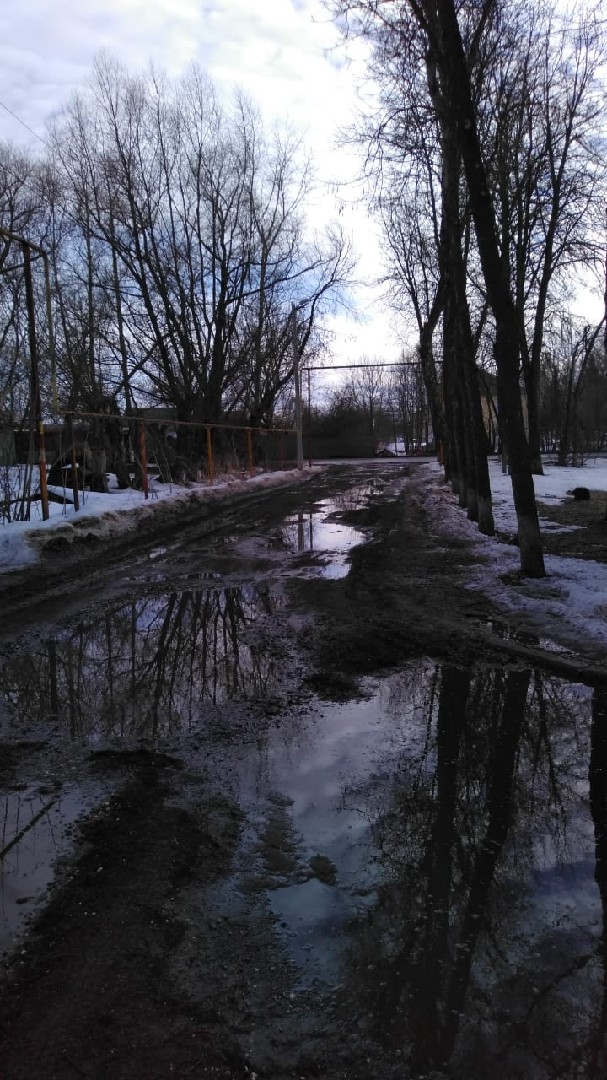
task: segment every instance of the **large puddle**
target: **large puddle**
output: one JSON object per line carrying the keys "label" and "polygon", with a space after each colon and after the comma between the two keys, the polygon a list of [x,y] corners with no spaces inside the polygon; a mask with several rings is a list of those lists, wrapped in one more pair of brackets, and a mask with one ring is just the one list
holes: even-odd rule
{"label": "large puddle", "polygon": [[328,578],[334,579],[346,576],[349,570],[349,552],[365,538],[362,530],[344,524],[341,519],[344,515],[364,508],[383,485],[383,481],[375,480],[367,484],[350,489],[341,496],[317,502],[285,519],[280,531],[282,543],[300,556],[308,556],[310,570]]}
{"label": "large puddle", "polygon": [[213,709],[229,700],[259,700],[268,694],[274,678],[274,659],[248,635],[251,626],[273,611],[275,602],[266,588],[246,587],[195,590],[145,597],[117,607],[39,645],[35,651],[8,659],[0,671],[0,704],[4,701],[4,734],[28,735],[50,719],[56,728],[74,739],[96,742],[111,739],[156,739],[200,729],[213,715]]}
{"label": "large puddle", "polygon": [[[0,770],[4,787],[0,910],[5,943],[52,875],[53,861],[65,850],[71,822],[104,794],[70,777],[70,745],[76,771],[80,754],[102,744],[167,743],[187,754],[193,733],[202,737],[221,788],[224,768],[250,821],[233,885],[247,895],[254,888],[274,913],[284,947],[297,967],[300,988],[328,995],[341,1022],[399,1051],[416,1076],[447,1066],[452,1077],[538,1078],[589,1074],[603,1011],[605,976],[604,918],[607,901],[607,693],[526,670],[450,666],[427,659],[404,660],[398,673],[364,683],[365,697],[341,704],[314,700],[310,708],[277,706],[273,696],[279,681],[274,653],[261,629],[275,618],[277,599],[268,585],[222,587],[210,580],[196,588],[140,597],[93,616],[6,660],[0,672],[0,753]],[[318,555],[323,573],[347,571],[347,553],[363,535],[331,519],[339,508],[334,501],[289,517],[280,528],[281,543],[294,555]],[[11,748],[44,743],[63,746],[63,784],[13,783]],[[272,724],[229,731],[237,706],[246,714],[269,703]]]}
{"label": "large puddle", "polygon": [[327,508],[322,504],[313,511],[307,513],[303,511],[286,519],[281,531],[283,543],[300,555],[316,556],[316,561],[311,563],[325,578],[339,578],[347,575],[349,568],[348,551],[362,540],[361,531],[331,520],[332,507]]}
{"label": "large puddle", "polygon": [[[389,677],[365,682],[366,697],[342,704],[317,702],[309,716],[284,717],[261,737],[220,752],[251,821],[243,867],[256,860],[255,879],[276,917],[286,949],[298,968],[300,988],[326,991],[370,1036],[399,1049],[419,1068],[449,1064],[452,1076],[562,1076],[564,1063],[586,1068],[603,1009],[604,967],[603,919],[607,892],[607,693],[522,670],[464,669],[416,659]],[[10,660],[2,674],[4,740],[23,715],[60,725],[79,744],[108,736],[168,735],[191,730],[193,707],[237,693],[263,692],[262,661],[240,641],[234,657],[236,626],[244,632],[262,602],[253,592],[190,594],[115,613],[109,623],[80,628],[77,635],[55,640],[27,661]],[[53,859],[64,850],[67,827],[100,796],[68,782],[58,791],[33,784],[7,792],[3,802],[3,867],[0,894],[4,946],[41,889],[51,880]],[[213,624],[211,656],[220,673],[212,676],[204,661]],[[247,891],[246,873],[239,869],[234,884]],[[156,672],[151,661],[173,642]]]}
{"label": "large puddle", "polygon": [[[266,709],[277,672],[273,649],[264,647],[250,630],[274,612],[276,601],[265,588],[244,587],[210,588],[143,597],[116,607],[8,658],[0,669],[0,952],[12,943],[52,879],[57,858],[69,850],[71,825],[107,793],[100,784],[91,785],[86,764],[87,752],[98,747],[178,743],[182,737],[202,734],[214,745],[234,738],[234,723],[246,724],[248,702],[262,703]],[[241,705],[226,717],[225,708],[234,702]]]}
{"label": "large puddle", "polygon": [[[271,906],[279,920],[290,955],[298,965],[301,989],[326,988],[364,1031],[401,1051],[417,1069],[449,1065],[453,1076],[544,1077],[588,1074],[603,1011],[605,964],[603,931],[607,885],[607,694],[526,671],[468,670],[416,660],[388,679],[367,684],[368,698],[343,705],[324,704],[315,720],[287,740],[277,731],[259,757],[243,754],[240,765],[242,799],[253,811],[265,803],[275,845],[284,844],[287,869],[277,874],[275,855],[262,840],[267,826],[259,819],[258,860]],[[277,832],[277,803],[287,819]]]}

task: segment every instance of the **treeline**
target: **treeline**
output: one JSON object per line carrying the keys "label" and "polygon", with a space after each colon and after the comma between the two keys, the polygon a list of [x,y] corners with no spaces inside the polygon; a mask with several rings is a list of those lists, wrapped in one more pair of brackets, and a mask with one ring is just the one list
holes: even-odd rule
{"label": "treeline", "polygon": [[360,367],[351,371],[341,384],[327,391],[321,407],[315,407],[309,420],[306,412],[305,420],[314,436],[334,441],[339,453],[361,455],[388,449],[410,453],[434,445],[431,414],[419,361],[415,356],[402,353],[399,364],[382,365],[381,357],[361,357]]}
{"label": "treeline", "polygon": [[[349,444],[364,440],[365,448],[396,445],[408,453],[424,447],[436,449],[431,410],[419,360],[414,353],[403,354],[399,364],[384,366],[380,357],[361,358],[369,367],[351,372],[342,384],[326,391],[322,404],[312,410],[312,433],[346,438]],[[552,349],[546,349],[541,357],[539,423],[541,452],[560,465],[582,465],[590,454],[607,452],[607,358],[602,342],[581,323],[568,319],[557,338],[551,333]],[[478,368],[482,412],[488,453],[499,453],[501,448],[497,418],[497,389],[495,375]]]}
{"label": "treeline", "polygon": [[[375,212],[383,226],[387,252],[387,279],[394,304],[415,327],[435,433],[444,447],[446,473],[471,517],[486,534],[494,531],[479,368],[493,371],[500,440],[508,455],[517,514],[522,570],[540,576],[545,572],[531,474],[541,472],[543,379],[548,356],[559,356],[554,326],[567,312],[576,283],[590,269],[601,273],[604,266],[604,214],[607,176],[601,131],[604,105],[605,36],[600,11],[553,9],[538,0],[523,4],[512,0],[410,0],[397,4],[384,0],[327,0],[347,35],[362,35],[369,45],[369,76],[376,91],[375,102],[360,119],[352,137],[365,147]],[[583,328],[578,340],[570,340],[569,359],[605,349],[600,326]]]}
{"label": "treeline", "polygon": [[[298,350],[312,353],[322,345],[322,317],[341,301],[352,269],[351,248],[335,224],[314,231],[305,216],[314,177],[302,143],[288,128],[267,130],[255,105],[237,92],[226,102],[196,67],[176,83],[153,71],[135,76],[106,56],[96,62],[88,87],[68,104],[57,121],[41,156],[28,156],[7,145],[0,145],[0,227],[40,245],[50,257],[55,337],[56,379],[51,364],[42,272],[36,274],[39,349],[42,393],[46,414],[75,410],[130,411],[137,406],[159,404],[172,407],[179,420],[217,422],[235,414],[254,424],[269,423],[293,372],[292,306],[296,308]],[[0,403],[5,416],[19,423],[28,414],[30,371],[22,262],[19,244],[0,236]]]}

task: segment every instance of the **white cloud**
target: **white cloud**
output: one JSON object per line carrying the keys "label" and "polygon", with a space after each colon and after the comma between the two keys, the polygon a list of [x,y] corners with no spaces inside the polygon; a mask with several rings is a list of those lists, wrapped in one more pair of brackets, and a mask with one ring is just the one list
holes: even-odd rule
{"label": "white cloud", "polygon": [[[347,204],[356,194],[348,186],[360,166],[356,153],[336,147],[337,130],[349,123],[356,94],[355,77],[336,28],[319,0],[182,0],[66,0],[51,6],[47,0],[17,0],[0,8],[0,101],[44,139],[45,125],[74,91],[85,83],[94,55],[104,48],[133,70],[144,68],[151,61],[176,78],[196,60],[226,92],[237,83],[258,102],[266,119],[288,120],[303,133],[320,179],[310,217],[319,222],[339,213],[344,227],[351,233],[360,259],[359,280],[372,280],[380,272],[377,233],[364,211]],[[378,312],[371,292],[361,287],[354,297],[373,324],[374,352],[393,355],[398,351],[384,330],[391,320]],[[363,331],[360,347],[356,343],[362,329],[341,319],[334,322],[336,357],[343,362],[346,356],[370,351],[368,324]],[[21,145],[34,145],[34,140],[18,121],[0,108],[0,137]]]}
{"label": "white cloud", "polygon": [[[212,77],[226,88],[238,83],[258,100],[266,115],[289,117],[299,126],[305,126],[321,149],[325,151],[339,124],[347,121],[353,93],[353,80],[342,54],[332,53],[339,45],[339,35],[318,0],[264,0],[263,4],[250,0],[83,0],[66,0],[52,9],[46,0],[21,0],[0,10],[0,99],[43,136],[45,120],[85,79],[95,53],[107,48],[131,69],[145,67],[150,60],[166,69],[172,77],[181,74],[193,60],[199,60]],[[1,117],[0,136],[21,137],[14,121]]]}

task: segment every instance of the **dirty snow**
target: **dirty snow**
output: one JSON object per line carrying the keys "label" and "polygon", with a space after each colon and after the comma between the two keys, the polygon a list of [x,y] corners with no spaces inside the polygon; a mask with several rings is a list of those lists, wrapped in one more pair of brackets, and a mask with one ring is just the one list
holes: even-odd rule
{"label": "dirty snow", "polygon": [[[214,485],[190,483],[184,486],[172,484],[160,484],[151,477],[149,483],[149,497],[146,502],[143,492],[135,489],[119,489],[110,474],[110,493],[80,492],[80,509],[76,512],[70,501],[64,504],[53,502],[49,504],[49,519],[43,522],[40,503],[32,503],[32,520],[28,522],[13,522],[0,524],[0,573],[33,564],[39,560],[41,538],[46,540],[50,532],[69,540],[84,532],[101,538],[135,528],[142,519],[153,513],[156,506],[169,503],[182,506],[197,500],[204,502],[212,501],[248,490],[278,486],[309,474],[307,467],[302,475],[293,470],[259,474],[250,478],[234,477],[218,480]],[[71,489],[49,488],[71,500]]]}
{"label": "dirty snow", "polygon": [[[428,468],[433,475],[432,490],[429,502],[431,520],[434,527],[470,540],[481,561],[467,570],[469,586],[486,594],[507,614],[526,612],[541,632],[543,626],[548,638],[558,629],[560,639],[580,647],[585,643],[590,649],[607,644],[607,565],[591,560],[545,555],[547,576],[543,579],[526,579],[515,584],[503,582],[502,576],[516,573],[520,566],[518,548],[497,539],[482,536],[459,507],[457,500],[443,480],[442,469],[435,463],[429,463]],[[544,464],[545,475],[533,477],[538,501],[560,503],[576,486],[607,493],[607,460],[596,457],[580,468],[563,468]],[[499,460],[489,460],[495,527],[500,534],[516,534],[517,528],[510,477],[502,474]],[[541,529],[546,530],[546,524],[540,516]]]}

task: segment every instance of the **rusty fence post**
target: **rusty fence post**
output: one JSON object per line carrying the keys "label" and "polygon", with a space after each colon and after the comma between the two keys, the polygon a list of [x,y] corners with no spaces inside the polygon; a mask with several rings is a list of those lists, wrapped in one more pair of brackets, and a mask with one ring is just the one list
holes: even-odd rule
{"label": "rusty fence post", "polygon": [[252,478],[254,474],[254,466],[253,449],[252,432],[251,428],[247,428],[247,439],[248,461],[248,465],[249,477]]}
{"label": "rusty fence post", "polygon": [[66,424],[68,436],[70,443],[71,467],[71,483],[74,509],[77,513],[79,509],[79,495],[78,478],[74,432],[73,417],[72,413],[66,414]]}
{"label": "rusty fence post", "polygon": [[307,371],[308,393],[308,462],[310,469],[312,466],[312,445],[311,422],[311,388],[310,371],[309,367]]}
{"label": "rusty fence post", "polygon": [[144,497],[147,501],[149,494],[148,472],[147,449],[146,440],[145,421],[139,420],[139,441],[142,477],[142,485]]}
{"label": "rusty fence post", "polygon": [[48,494],[46,468],[46,451],[44,426],[42,418],[35,319],[35,303],[31,264],[31,258],[30,247],[27,241],[22,240],[22,250],[24,262],[24,274],[30,355],[30,407],[34,418],[38,441],[38,456],[40,480],[40,492],[43,520],[48,520],[49,514]]}
{"label": "rusty fence post", "polygon": [[295,405],[297,436],[297,467],[299,471],[303,471],[303,443],[302,420],[301,383],[301,377],[300,373],[297,319],[297,313],[295,305],[292,305],[291,314],[293,369],[295,388]]}
{"label": "rusty fence post", "polygon": [[207,459],[209,484],[210,482],[211,486],[214,482],[214,465],[213,460],[212,437],[212,430],[210,426],[206,426],[206,433]]}
{"label": "rusty fence post", "polygon": [[39,449],[39,459],[40,489],[43,520],[49,520],[49,502],[47,480],[45,434],[44,423],[40,420],[38,429]]}

